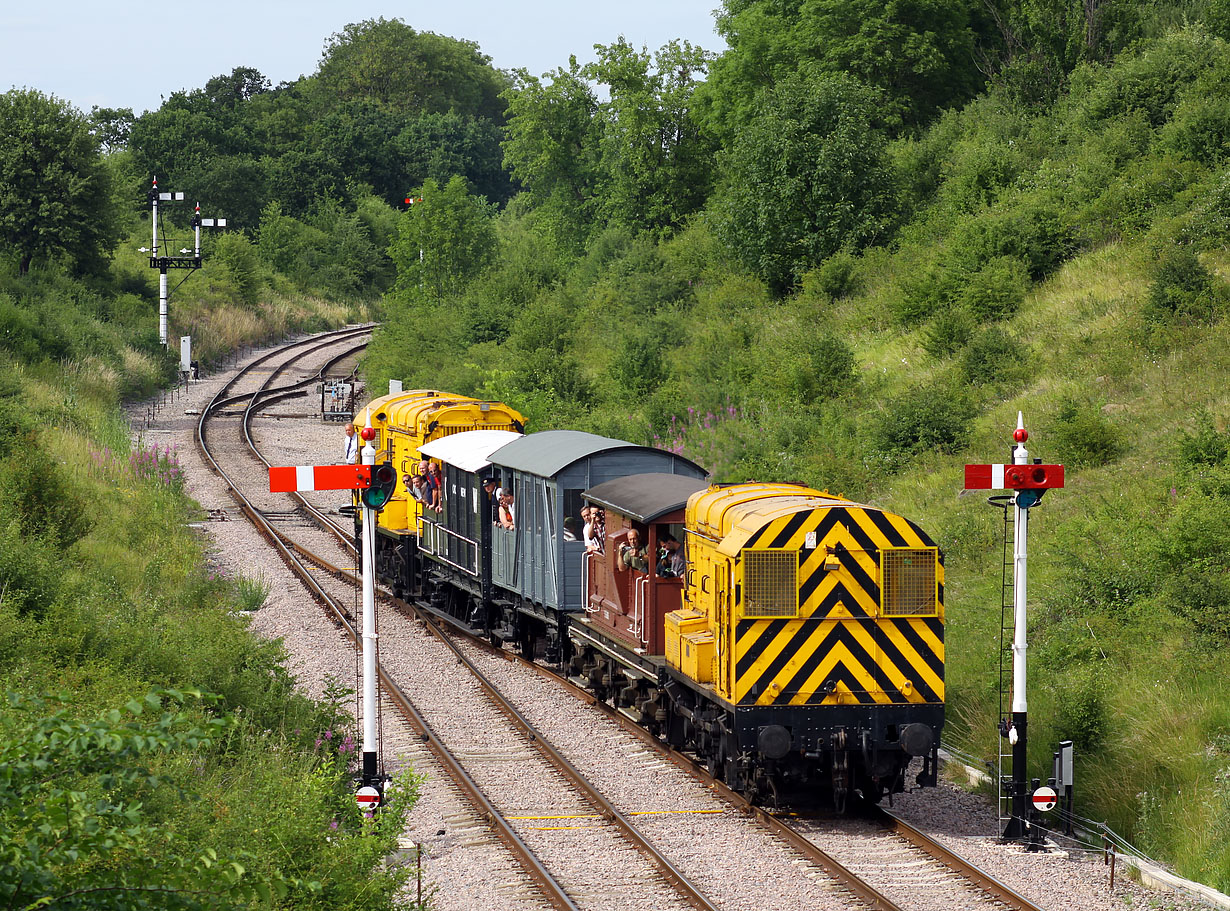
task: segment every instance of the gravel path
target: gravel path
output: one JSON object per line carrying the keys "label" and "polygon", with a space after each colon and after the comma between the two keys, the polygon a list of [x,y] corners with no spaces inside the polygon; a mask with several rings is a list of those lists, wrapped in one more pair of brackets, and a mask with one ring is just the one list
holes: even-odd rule
{"label": "gravel path", "polygon": [[[777,909],[844,907],[847,900],[833,893],[825,878],[768,840],[747,849],[758,858],[753,868],[730,864],[732,844],[756,838],[752,829],[689,776],[657,758],[638,741],[535,674],[523,670],[518,680],[510,663],[490,656],[478,658],[504,688],[517,688],[520,707],[533,719],[569,718],[575,741],[555,743],[593,780],[601,783],[623,811],[639,813],[638,826],[658,843],[671,843],[682,859],[679,866],[722,908]],[[219,375],[193,382],[185,394],[157,410],[146,427],[149,402],[129,409],[135,435],[150,442],[178,444],[188,492],[210,515],[202,525],[213,560],[227,571],[265,578],[272,588],[264,606],[252,615],[251,628],[258,635],[282,640],[287,653],[286,665],[306,694],[322,697],[330,679],[354,687],[355,655],[345,636],[304,593],[300,585],[236,509],[220,480],[203,466],[192,444],[198,413],[227,378]],[[1029,854],[997,842],[998,824],[989,802],[947,783],[938,788],[897,796],[894,807],[901,815],[1045,909],[1195,908],[1199,906],[1166,893],[1146,891],[1119,873],[1112,893],[1101,857],[1074,853]],[[390,752],[399,754],[427,777],[403,839],[403,846],[424,845],[426,887],[436,909],[542,908],[537,891],[442,774],[422,743],[389,712],[382,721]],[[318,420],[319,399],[310,394],[278,405],[255,425],[257,439],[275,465],[329,464],[337,460],[342,428]],[[381,618],[382,660],[405,662],[420,676],[432,672],[415,641],[425,638],[418,626],[402,617],[403,627],[387,613]],[[341,505],[345,496],[327,492],[310,495],[313,502],[327,509]],[[567,850],[569,829],[561,829],[552,836]],[[987,907],[975,900],[947,907]],[[513,767],[506,754],[490,764]],[[527,795],[526,810],[543,805]]]}

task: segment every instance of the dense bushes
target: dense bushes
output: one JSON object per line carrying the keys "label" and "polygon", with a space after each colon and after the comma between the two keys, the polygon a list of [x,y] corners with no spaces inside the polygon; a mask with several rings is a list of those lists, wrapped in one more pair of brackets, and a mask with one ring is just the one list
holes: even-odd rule
{"label": "dense bushes", "polygon": [[719,229],[734,254],[778,292],[794,288],[805,273],[843,248],[859,249],[886,236],[895,212],[895,190],[885,151],[884,133],[877,128],[879,96],[852,78],[840,76],[809,76],[805,73],[786,79],[762,95],[751,121],[743,125],[725,158],[726,180],[714,199]]}
{"label": "dense bushes", "polygon": [[870,428],[871,442],[875,450],[891,462],[931,449],[947,453],[955,452],[964,444],[969,432],[975,406],[960,391],[944,386],[936,385],[917,387],[894,399],[877,416]]}
{"label": "dense bushes", "polygon": [[1213,276],[1191,249],[1182,247],[1167,249],[1156,266],[1153,281],[1149,287],[1145,311],[1148,318],[1154,321],[1205,324],[1209,323],[1222,312],[1227,297],[1225,285]]}
{"label": "dense bushes", "polygon": [[1119,456],[1123,449],[1120,433],[1110,421],[1094,406],[1069,399],[1062,402],[1049,429],[1048,439],[1053,440],[1056,450],[1056,460],[1074,468],[1099,467],[1107,464]]}

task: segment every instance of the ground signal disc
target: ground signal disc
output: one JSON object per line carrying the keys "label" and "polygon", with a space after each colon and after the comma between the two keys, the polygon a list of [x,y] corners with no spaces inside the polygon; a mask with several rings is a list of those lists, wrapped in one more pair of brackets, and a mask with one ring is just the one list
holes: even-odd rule
{"label": "ground signal disc", "polygon": [[1032,797],[1032,802],[1035,809],[1042,812],[1046,812],[1051,810],[1055,807],[1057,800],[1057,792],[1052,788],[1048,786],[1043,786],[1034,791]]}
{"label": "ground signal disc", "polygon": [[365,786],[359,789],[356,794],[356,801],[360,809],[367,810],[375,809],[380,804],[380,793],[375,787]]}

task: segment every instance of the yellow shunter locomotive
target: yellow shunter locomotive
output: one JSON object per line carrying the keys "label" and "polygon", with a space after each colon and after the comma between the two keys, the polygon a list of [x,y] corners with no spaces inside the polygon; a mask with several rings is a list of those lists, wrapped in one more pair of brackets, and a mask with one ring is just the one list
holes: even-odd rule
{"label": "yellow shunter locomotive", "polygon": [[[421,458],[420,447],[436,439],[470,430],[502,430],[519,434],[524,432],[525,419],[519,412],[500,402],[484,401],[467,396],[432,390],[408,390],[375,399],[356,416],[356,424],[360,426],[369,418],[375,434],[372,444],[376,450],[376,462],[390,461],[398,472],[399,482],[393,496],[378,515],[375,559],[377,577],[400,597],[423,593],[423,571],[419,537],[423,507],[410,492],[410,479],[419,473]],[[361,542],[360,519],[356,512],[356,541]]]}
{"label": "yellow shunter locomotive", "polygon": [[905,770],[914,756],[923,758],[918,785],[935,785],[939,739],[944,717],[944,622],[942,557],[933,541],[908,518],[796,485],[754,483],[711,487],[689,496],[684,523],[688,566],[681,609],[666,614],[664,645],[672,707],[663,735],[676,746],[695,751],[730,785],[772,802],[781,793],[830,793],[840,809],[851,793],[873,802],[904,788]]}

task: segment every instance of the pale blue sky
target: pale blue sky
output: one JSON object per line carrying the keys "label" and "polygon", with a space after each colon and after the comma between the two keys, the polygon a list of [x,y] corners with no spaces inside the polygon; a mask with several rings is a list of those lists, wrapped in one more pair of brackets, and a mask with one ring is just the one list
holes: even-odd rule
{"label": "pale blue sky", "polygon": [[255,67],[276,84],[314,72],[326,39],[349,23],[377,17],[399,18],[415,29],[475,41],[498,69],[525,68],[536,75],[566,64],[571,53],[583,63],[593,58],[592,45],[612,43],[622,34],[633,46],[655,50],[675,37],[717,52],[725,46],[714,30],[714,12],[721,0],[619,0],[615,2],[459,0],[402,0],[331,2],[324,0],[180,0],[150,4],[94,0],[60,0],[45,7],[27,0],[0,0],[0,93],[14,87],[31,87],[64,99],[86,112],[94,105],[133,108],[138,113],[156,107],[175,90],[201,88],[209,78],[241,66]]}

